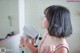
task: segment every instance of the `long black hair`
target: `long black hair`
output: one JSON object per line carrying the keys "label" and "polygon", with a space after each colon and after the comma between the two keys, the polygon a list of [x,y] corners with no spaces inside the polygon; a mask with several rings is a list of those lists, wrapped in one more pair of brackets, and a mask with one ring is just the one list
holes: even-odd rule
{"label": "long black hair", "polygon": [[50,36],[54,36],[60,38],[70,36],[71,33],[72,35],[72,27],[70,17],[70,13],[68,9],[62,6],[57,5],[53,5],[48,7],[44,10],[44,13],[47,19],[49,24],[48,29],[47,29]]}

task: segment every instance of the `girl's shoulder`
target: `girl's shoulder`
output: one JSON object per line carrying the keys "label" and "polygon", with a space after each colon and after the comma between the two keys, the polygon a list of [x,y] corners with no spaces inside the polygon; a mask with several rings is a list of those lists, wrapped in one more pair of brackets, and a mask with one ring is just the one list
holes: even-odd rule
{"label": "girl's shoulder", "polygon": [[54,52],[62,51],[68,53],[69,53],[69,48],[68,44],[60,44],[55,47],[55,51]]}

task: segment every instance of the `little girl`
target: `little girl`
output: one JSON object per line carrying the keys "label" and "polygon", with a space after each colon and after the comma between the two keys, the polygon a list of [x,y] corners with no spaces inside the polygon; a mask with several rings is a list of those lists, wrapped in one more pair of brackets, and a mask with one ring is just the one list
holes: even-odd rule
{"label": "little girl", "polygon": [[[68,9],[62,6],[54,5],[51,6],[47,7],[44,12],[45,16],[42,23],[42,27],[48,30],[46,31],[48,32],[45,32],[41,41],[39,45],[38,44],[38,48],[35,48],[34,46],[34,42],[33,40],[31,44],[29,41],[30,40],[28,36],[26,42],[25,47],[28,47],[32,53],[69,53],[69,48],[68,44],[65,39],[67,37],[71,35],[72,33],[72,29],[70,17],[70,13]],[[24,43],[24,40],[21,40],[22,43]]]}

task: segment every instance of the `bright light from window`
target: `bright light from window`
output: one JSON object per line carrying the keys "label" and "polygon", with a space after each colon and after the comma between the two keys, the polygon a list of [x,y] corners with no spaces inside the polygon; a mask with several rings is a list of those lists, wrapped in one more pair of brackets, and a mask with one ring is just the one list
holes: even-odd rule
{"label": "bright light from window", "polygon": [[25,24],[25,5],[24,0],[19,0],[19,30],[20,34],[23,34],[23,28]]}

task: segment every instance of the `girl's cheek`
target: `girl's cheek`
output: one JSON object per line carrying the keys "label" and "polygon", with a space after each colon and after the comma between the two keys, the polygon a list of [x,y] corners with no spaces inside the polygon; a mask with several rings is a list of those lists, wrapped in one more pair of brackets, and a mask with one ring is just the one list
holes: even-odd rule
{"label": "girl's cheek", "polygon": [[42,22],[42,28],[48,28],[48,22],[44,17],[44,20]]}

